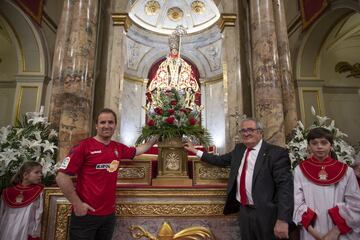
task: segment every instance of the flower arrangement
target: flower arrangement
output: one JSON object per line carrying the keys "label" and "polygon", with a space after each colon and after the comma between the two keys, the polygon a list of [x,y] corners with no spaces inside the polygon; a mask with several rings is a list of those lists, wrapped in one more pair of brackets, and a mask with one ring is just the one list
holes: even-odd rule
{"label": "flower arrangement", "polygon": [[55,162],[57,151],[57,133],[55,130],[51,129],[46,117],[45,118],[41,112],[26,113],[23,122],[18,121],[15,127],[8,126],[0,128],[0,190],[8,186],[11,178],[25,161],[34,161],[39,162],[42,166],[43,176],[45,185],[52,183],[55,174],[56,166]]}
{"label": "flower arrangement", "polygon": [[289,156],[292,164],[292,168],[295,168],[299,162],[307,158],[309,153],[306,139],[308,134],[311,129],[318,127],[322,127],[327,129],[331,131],[333,135],[334,139],[333,149],[339,161],[346,163],[350,166],[354,161],[354,156],[355,152],[354,148],[343,139],[349,136],[341,131],[335,127],[335,121],[330,119],[326,116],[322,117],[316,114],[315,110],[312,106],[311,111],[316,118],[313,124],[306,130],[304,126],[301,121],[297,121],[297,126],[293,130],[293,135],[292,139],[288,142],[287,147],[289,151]]}
{"label": "flower arrangement", "polygon": [[148,103],[144,108],[147,116],[146,125],[141,129],[141,133],[135,144],[139,144],[150,139],[152,136],[159,135],[161,140],[177,137],[186,137],[206,147],[210,146],[211,138],[207,130],[200,125],[200,114],[203,107],[199,106],[194,103],[194,95],[192,95],[190,91],[182,90],[177,90],[173,88],[169,90],[156,90],[152,93],[148,93],[147,96]]}

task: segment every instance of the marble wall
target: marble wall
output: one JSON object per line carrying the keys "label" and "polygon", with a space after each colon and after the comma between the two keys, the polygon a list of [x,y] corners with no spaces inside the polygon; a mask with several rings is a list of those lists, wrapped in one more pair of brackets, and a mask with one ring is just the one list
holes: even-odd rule
{"label": "marble wall", "polygon": [[225,138],[225,126],[224,99],[224,95],[223,82],[221,78],[219,81],[209,82],[205,83],[204,86],[202,98],[204,107],[205,107],[203,116],[204,120],[203,121],[204,125],[208,130],[213,138],[213,142],[216,147],[218,152],[223,153],[225,152],[226,143]]}
{"label": "marble wall", "polygon": [[119,118],[120,118],[119,125],[120,123],[120,142],[121,142],[127,145],[133,145],[138,137],[140,129],[143,125],[145,121],[145,113],[142,107],[145,103],[145,87],[142,82],[138,81],[129,80],[125,78],[123,86],[123,95],[120,102],[121,102]]}

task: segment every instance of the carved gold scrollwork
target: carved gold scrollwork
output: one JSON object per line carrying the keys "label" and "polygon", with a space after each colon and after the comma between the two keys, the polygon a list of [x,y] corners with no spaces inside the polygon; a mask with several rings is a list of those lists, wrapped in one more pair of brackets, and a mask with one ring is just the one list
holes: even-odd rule
{"label": "carved gold scrollwork", "polygon": [[193,203],[176,204],[160,203],[149,203],[145,204],[135,203],[121,203],[116,205],[116,214],[123,216],[213,216],[217,215],[218,216],[223,214],[223,204],[221,203],[197,204]]}
{"label": "carved gold scrollwork", "polygon": [[132,179],[135,178],[144,178],[145,176],[145,168],[143,167],[137,168],[139,167],[123,167],[119,168],[119,177],[122,178]]}
{"label": "carved gold scrollwork", "polygon": [[56,219],[56,225],[55,223],[56,228],[55,235],[55,239],[67,239],[67,231],[69,223],[69,217],[71,213],[71,205],[69,204],[59,204],[57,208]]}
{"label": "carved gold scrollwork", "polygon": [[167,154],[165,158],[165,163],[166,169],[174,171],[179,170],[180,166],[181,156],[178,154],[174,152],[170,152],[172,153]]}
{"label": "carved gold scrollwork", "polygon": [[230,169],[228,168],[214,168],[203,167],[199,168],[199,175],[201,179],[227,179],[229,175],[230,171]]}
{"label": "carved gold scrollwork", "polygon": [[139,239],[145,237],[146,239],[153,240],[187,240],[191,239],[196,240],[215,240],[214,236],[210,230],[204,227],[192,227],[184,229],[175,234],[174,233],[172,228],[170,224],[166,222],[164,222],[161,227],[159,231],[158,236],[156,237],[152,234],[144,229],[143,227],[139,226],[133,226],[129,227],[131,234],[134,239]]}

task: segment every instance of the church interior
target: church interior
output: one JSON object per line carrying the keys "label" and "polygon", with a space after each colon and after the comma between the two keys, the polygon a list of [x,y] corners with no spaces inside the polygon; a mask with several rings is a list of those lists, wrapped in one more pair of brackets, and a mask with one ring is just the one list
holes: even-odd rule
{"label": "church interior", "polygon": [[[34,1],[0,0],[0,127],[12,125],[26,113],[42,111],[58,134],[58,161],[62,160],[77,142],[94,134],[96,113],[106,107],[115,111],[118,118],[114,139],[128,146],[134,145],[141,129],[147,122],[146,112],[147,94],[160,67],[170,54],[168,38],[181,25],[185,30],[178,43],[179,53],[185,64],[191,67],[191,78],[196,85],[194,101],[201,105],[201,126],[207,129],[212,138],[212,145],[206,150],[218,154],[226,153],[241,141],[239,134],[239,121],[244,115],[259,119],[265,126],[264,139],[284,147],[298,121],[309,127],[314,121],[313,111],[334,120],[338,128],[348,135],[347,140],[358,153],[360,145],[360,9],[360,0],[287,1],[283,0],[77,0],[40,0]],[[186,177],[178,177],[171,183],[156,178],[160,164],[157,160],[159,149],[153,148],[150,152],[122,162],[119,171],[116,196],[116,228],[113,239],[137,239],[133,232],[150,233],[157,239],[173,239],[164,237],[185,230],[209,233],[212,239],[224,240],[239,239],[237,216],[224,216],[222,212],[226,195],[226,186],[229,169],[216,167],[203,163],[193,155],[187,155],[182,167],[186,172]],[[45,187],[42,239],[67,239],[71,206],[56,185]]]}

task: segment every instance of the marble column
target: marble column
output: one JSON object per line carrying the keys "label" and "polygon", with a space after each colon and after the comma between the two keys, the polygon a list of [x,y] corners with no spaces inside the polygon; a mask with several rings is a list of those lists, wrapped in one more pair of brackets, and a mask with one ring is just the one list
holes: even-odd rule
{"label": "marble column", "polygon": [[53,69],[52,76],[53,84],[49,118],[53,126],[59,130],[59,156],[61,160],[67,154],[71,147],[82,139],[88,137],[91,133],[91,120],[93,104],[94,78],[94,71],[98,13],[98,0],[65,0],[62,14],[58,29],[53,64]]}
{"label": "marble column", "polygon": [[282,87],[282,95],[283,99],[285,135],[286,135],[287,139],[291,133],[292,129],[296,126],[297,119],[297,114],[295,92],[294,85],[292,77],[292,70],[290,54],[289,43],[287,31],[286,19],[284,5],[284,0],[274,0],[274,12],[276,29],[278,50],[280,75]]}
{"label": "marble column", "polygon": [[259,119],[265,126],[264,138],[272,143],[280,145],[285,145],[284,118],[283,109],[283,105],[279,67],[278,52],[273,5],[273,0],[252,0],[250,3],[250,25],[252,60],[252,66],[254,90],[254,103],[255,117]]}

